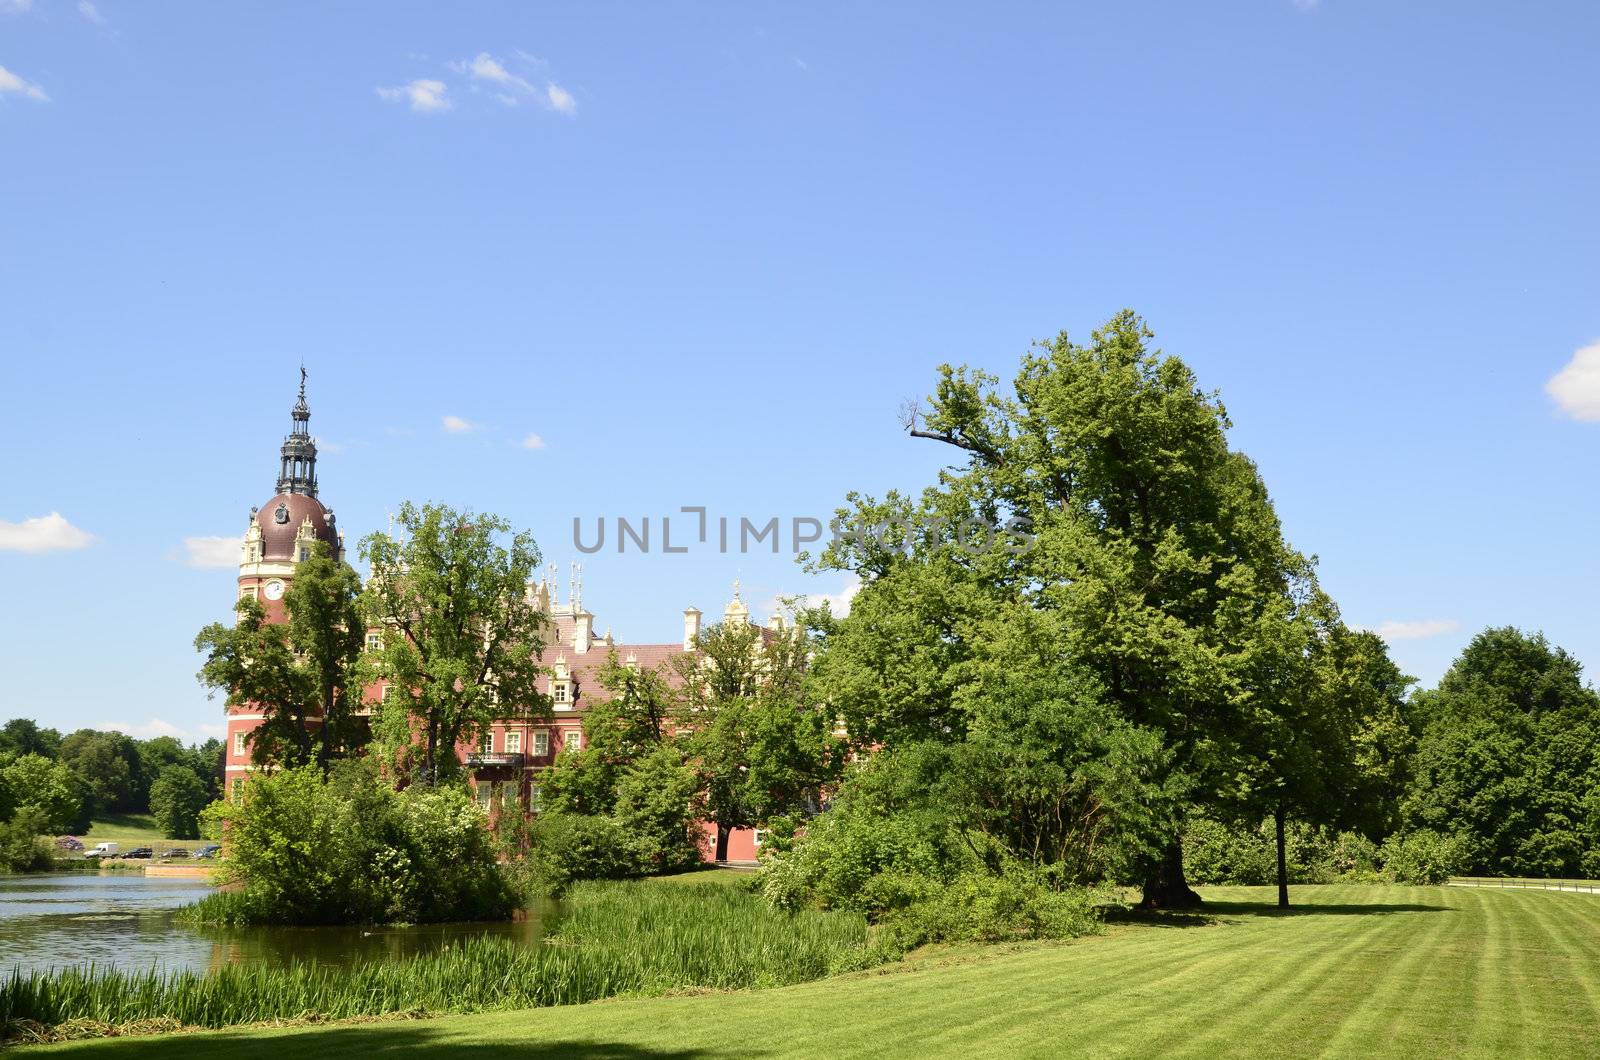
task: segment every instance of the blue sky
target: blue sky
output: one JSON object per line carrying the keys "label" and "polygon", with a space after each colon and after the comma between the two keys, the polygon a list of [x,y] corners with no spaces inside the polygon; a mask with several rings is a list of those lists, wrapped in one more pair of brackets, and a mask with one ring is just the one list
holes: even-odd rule
{"label": "blue sky", "polygon": [[[690,504],[731,516],[826,516],[847,490],[921,486],[946,455],[899,432],[897,405],[928,390],[941,361],[972,362],[1009,377],[1029,342],[1064,328],[1078,335],[1131,305],[1230,407],[1236,444],[1259,461],[1293,543],[1314,554],[1348,621],[1386,630],[1401,666],[1431,683],[1476,629],[1505,622],[1539,630],[1599,666],[1595,470],[1600,464],[1600,245],[1594,5],[1321,1],[1064,5],[479,4],[444,13],[427,4],[251,5],[0,0],[0,448],[0,715],[197,736],[215,729],[221,710],[195,683],[194,631],[228,615],[235,573],[186,541],[233,535],[270,495],[300,361],[307,365],[324,496],[353,542],[405,497],[491,509],[534,531],[551,562],[573,560],[572,517],[662,516]],[[621,639],[675,640],[685,605],[719,613],[737,576],[756,606],[782,591],[841,592],[842,579],[809,579],[785,556],[698,551],[585,557],[585,602]]]}

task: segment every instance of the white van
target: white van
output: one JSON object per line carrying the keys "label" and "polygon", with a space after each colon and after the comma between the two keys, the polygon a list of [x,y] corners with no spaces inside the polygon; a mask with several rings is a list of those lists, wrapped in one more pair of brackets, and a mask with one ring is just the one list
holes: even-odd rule
{"label": "white van", "polygon": [[115,842],[102,842],[85,852],[85,858],[98,858],[111,857],[117,855],[119,851],[119,844]]}

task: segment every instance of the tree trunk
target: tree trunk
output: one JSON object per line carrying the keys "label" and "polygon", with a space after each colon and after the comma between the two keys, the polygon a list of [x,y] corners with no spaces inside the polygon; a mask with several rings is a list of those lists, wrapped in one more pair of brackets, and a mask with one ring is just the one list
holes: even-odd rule
{"label": "tree trunk", "polygon": [[727,862],[728,842],[730,830],[728,826],[719,823],[717,825],[714,861],[720,862]]}
{"label": "tree trunk", "polygon": [[1168,847],[1159,864],[1145,882],[1140,908],[1146,910],[1199,908],[1203,903],[1202,898],[1188,886],[1184,873],[1180,840],[1174,839]]}
{"label": "tree trunk", "polygon": [[1278,898],[1278,909],[1289,909],[1287,869],[1286,864],[1285,811],[1281,805],[1276,808],[1274,815],[1276,839]]}

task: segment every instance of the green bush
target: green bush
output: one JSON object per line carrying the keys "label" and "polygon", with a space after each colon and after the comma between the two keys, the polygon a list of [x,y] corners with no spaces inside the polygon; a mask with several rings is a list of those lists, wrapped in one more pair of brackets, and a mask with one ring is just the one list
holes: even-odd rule
{"label": "green bush", "polygon": [[1438,884],[1466,870],[1469,859],[1466,843],[1460,838],[1426,830],[1393,835],[1386,839],[1377,852],[1383,866],[1383,876],[1392,882],[1411,884]]}
{"label": "green bush", "polygon": [[881,929],[883,944],[895,952],[903,952],[920,945],[938,942],[994,942],[1035,938],[1071,938],[1100,931],[1102,892],[1082,887],[1056,888],[1047,877],[1017,866],[999,874],[967,873],[883,918]]}
{"label": "green bush", "polygon": [[41,833],[83,832],[88,828],[83,784],[67,766],[37,754],[25,754],[4,766],[5,782],[19,813],[28,806],[37,810]]}
{"label": "green bush", "polygon": [[873,918],[914,903],[960,873],[981,868],[972,849],[956,828],[949,811],[927,795],[947,763],[938,748],[914,745],[906,749],[881,752],[854,770],[826,812],[808,820],[802,835],[786,850],[765,858],[757,886],[770,903],[780,908],[795,909],[809,906],[858,910]]}
{"label": "green bush", "polygon": [[39,836],[48,823],[37,807],[25,806],[15,812],[11,820],[0,826],[0,872],[32,872],[45,871],[53,867],[54,861],[49,845]]}
{"label": "green bush", "polygon": [[530,828],[529,849],[521,869],[530,889],[547,894],[561,894],[574,882],[582,880],[619,880],[643,876],[646,871],[645,860],[624,828],[612,817],[564,813],[547,813],[541,815]]}
{"label": "green bush", "polygon": [[663,745],[637,761],[622,773],[616,788],[617,797],[613,817],[635,847],[645,871],[656,874],[680,871],[700,864],[704,858],[699,843],[701,833],[693,809],[694,797],[699,788],[698,776],[685,765],[682,752],[672,745]]}
{"label": "green bush", "polygon": [[220,815],[228,826],[228,855],[221,865],[219,883],[240,885],[237,895],[202,900],[187,915],[191,920],[236,923],[315,924],[425,922],[508,918],[515,904],[512,889],[497,864],[495,845],[482,812],[464,790],[417,787],[396,793],[360,763],[348,763],[328,781],[313,766],[252,777],[239,805],[225,805]]}
{"label": "green bush", "polygon": [[[1195,884],[1268,885],[1276,883],[1276,842],[1274,822],[1269,818],[1255,825],[1226,823],[1200,815],[1193,815],[1187,820],[1183,838],[1185,874]],[[1286,827],[1285,844],[1286,866],[1290,884],[1370,881],[1376,878],[1376,847],[1371,841],[1355,833],[1335,833],[1300,822],[1289,822]]]}

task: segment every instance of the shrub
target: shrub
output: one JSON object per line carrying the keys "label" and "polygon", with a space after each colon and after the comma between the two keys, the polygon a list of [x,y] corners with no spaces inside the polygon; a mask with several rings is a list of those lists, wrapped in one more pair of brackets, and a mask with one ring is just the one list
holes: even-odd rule
{"label": "shrub", "polygon": [[37,754],[26,754],[4,766],[5,780],[19,816],[24,808],[32,806],[38,813],[39,832],[87,831],[86,809],[87,803],[83,796],[82,783],[67,766]]}
{"label": "shrub", "polygon": [[239,805],[225,805],[219,814],[228,826],[228,856],[220,868],[219,882],[241,884],[240,897],[204,900],[192,907],[188,918],[203,922],[307,924],[418,922],[508,918],[514,905],[512,890],[496,863],[496,851],[482,811],[464,791],[452,788],[414,788],[396,793],[360,763],[348,763],[329,781],[313,767],[253,776]]}
{"label": "shrub", "polygon": [[41,811],[31,806],[24,806],[17,810],[10,821],[0,826],[0,872],[32,872],[49,870],[55,862],[49,846],[39,835],[47,823]]}
{"label": "shrub", "polygon": [[1098,891],[1080,887],[1057,889],[1046,876],[1015,865],[1000,874],[967,873],[885,917],[882,924],[883,943],[898,953],[931,942],[994,942],[1034,938],[1068,938],[1098,932],[1101,921],[1099,904],[1105,897]]}
{"label": "shrub", "polygon": [[912,745],[908,748],[881,752],[856,769],[825,812],[807,821],[805,832],[788,850],[765,858],[757,886],[773,905],[790,910],[807,906],[858,910],[873,918],[921,899],[936,887],[964,871],[981,868],[972,849],[958,832],[947,809],[927,796],[947,763],[938,747]]}
{"label": "shrub", "polygon": [[[1199,884],[1268,885],[1276,883],[1276,842],[1274,825],[1270,818],[1257,824],[1226,823],[1201,815],[1193,815],[1187,820],[1183,838],[1185,873],[1191,882]],[[1290,884],[1370,881],[1376,877],[1376,848],[1371,841],[1355,833],[1335,833],[1300,822],[1289,822],[1286,828],[1285,857]]]}
{"label": "shrub", "polygon": [[631,840],[646,870],[651,873],[667,873],[692,867],[704,860],[699,843],[700,831],[695,820],[693,798],[699,787],[698,777],[684,763],[682,752],[670,745],[664,745],[637,761],[624,772],[618,782],[614,819]]}
{"label": "shrub", "polygon": [[565,813],[545,813],[535,821],[530,830],[530,847],[522,870],[531,888],[549,894],[559,894],[578,880],[618,880],[645,875],[645,861],[623,827],[611,817]]}
{"label": "shrub", "polygon": [[1427,830],[1391,835],[1378,850],[1385,878],[1393,882],[1412,884],[1438,884],[1463,871],[1469,862],[1466,844],[1461,838]]}

